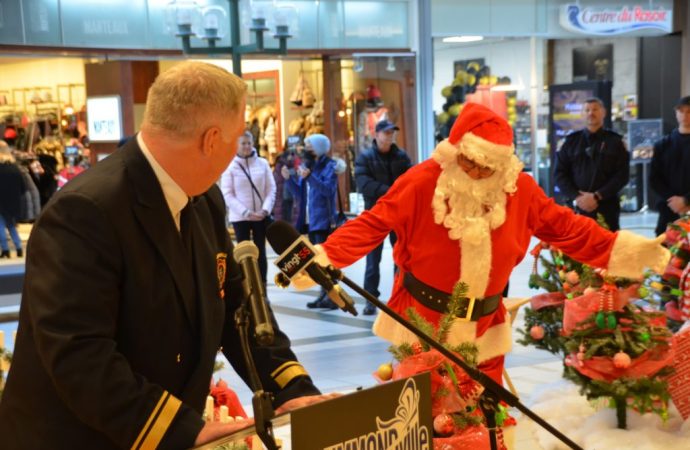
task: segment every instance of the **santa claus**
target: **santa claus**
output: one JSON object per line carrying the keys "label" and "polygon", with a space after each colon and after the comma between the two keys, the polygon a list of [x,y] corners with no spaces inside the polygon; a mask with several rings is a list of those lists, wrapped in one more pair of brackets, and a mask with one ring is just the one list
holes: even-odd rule
{"label": "santa claus", "polygon": [[[514,153],[512,129],[506,121],[487,108],[478,104],[467,104],[457,119],[448,139],[438,144],[431,158],[407,171],[372,208],[335,231],[321,247],[323,259],[341,268],[352,264],[380,244],[392,230],[399,238],[393,250],[393,258],[399,269],[388,306],[405,317],[407,308],[412,308],[432,323],[436,323],[447,308],[450,293],[458,280],[468,284],[468,298],[462,301],[463,307],[448,336],[448,343],[475,342],[479,350],[479,368],[500,383],[504,357],[511,347],[511,328],[501,296],[513,269],[523,259],[533,235],[545,241],[581,262],[608,269],[615,276],[640,277],[645,266],[662,271],[670,255],[659,243],[664,239],[650,240],[626,231],[613,233],[601,228],[593,219],[576,215],[569,209],[555,204],[528,175],[522,172],[522,164]],[[374,333],[395,344],[417,341],[416,337],[386,314],[380,313],[374,324]]]}

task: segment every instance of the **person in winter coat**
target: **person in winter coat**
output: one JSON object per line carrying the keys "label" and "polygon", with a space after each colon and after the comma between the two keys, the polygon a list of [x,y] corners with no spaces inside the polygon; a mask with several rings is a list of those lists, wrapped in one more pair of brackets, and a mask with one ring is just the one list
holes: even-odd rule
{"label": "person in winter coat", "polygon": [[16,228],[16,223],[19,217],[20,213],[22,198],[26,191],[26,187],[20,170],[16,164],[10,148],[5,141],[0,141],[0,246],[2,251],[0,258],[10,258],[9,246],[6,235],[6,228],[9,232],[17,253],[17,257],[23,257],[22,243]]}
{"label": "person in winter coat", "polygon": [[[385,194],[397,179],[411,167],[411,161],[407,154],[395,144],[395,133],[400,129],[389,120],[382,120],[375,125],[376,134],[371,147],[362,152],[355,161],[355,177],[358,190],[362,193],[366,210],[371,209],[379,198]],[[376,297],[380,296],[379,288],[380,276],[379,266],[382,256],[383,242],[367,255],[364,283],[364,289]],[[363,315],[371,315],[375,313],[375,307],[368,302],[363,311]],[[396,236],[393,231],[389,236],[392,247],[396,241]]]}
{"label": "person in winter coat", "polygon": [[[291,176],[286,179],[285,185],[293,194],[297,198],[303,198],[306,189],[306,210],[305,215],[309,238],[313,244],[319,244],[324,242],[335,225],[337,209],[336,204],[337,181],[336,162],[327,155],[331,144],[329,138],[321,134],[313,134],[305,139],[305,145],[304,158],[295,176]],[[336,309],[337,307],[327,296],[323,289],[317,299],[306,304],[308,308]]]}
{"label": "person in winter coat", "polygon": [[270,215],[273,209],[276,195],[276,186],[270,166],[267,160],[258,156],[256,150],[253,146],[253,138],[250,132],[246,131],[238,140],[237,155],[232,161],[221,177],[221,188],[227,207],[229,220],[232,224],[238,242],[252,239],[259,250],[259,266],[264,284],[267,276],[267,263],[265,243],[266,228],[270,220]]}

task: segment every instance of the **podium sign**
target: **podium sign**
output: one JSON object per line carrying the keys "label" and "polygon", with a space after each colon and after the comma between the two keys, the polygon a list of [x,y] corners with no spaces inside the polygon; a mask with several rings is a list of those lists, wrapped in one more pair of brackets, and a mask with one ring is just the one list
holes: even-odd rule
{"label": "podium sign", "polygon": [[433,450],[432,435],[431,390],[430,375],[425,373],[412,377],[383,384],[378,386],[291,412],[291,440],[293,449],[306,450],[347,450],[351,449],[384,450],[406,449],[411,450]]}

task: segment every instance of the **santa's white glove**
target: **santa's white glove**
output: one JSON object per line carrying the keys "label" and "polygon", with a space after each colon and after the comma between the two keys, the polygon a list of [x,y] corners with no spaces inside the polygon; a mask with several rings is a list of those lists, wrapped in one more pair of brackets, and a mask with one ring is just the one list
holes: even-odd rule
{"label": "santa's white glove", "polygon": [[[292,278],[291,282],[292,286],[298,290],[303,290],[308,289],[316,285],[316,284],[311,278],[306,271],[299,272],[299,274]],[[331,264],[331,263],[321,245],[318,244],[314,246],[316,254],[316,256],[313,262],[321,265],[325,267]]]}
{"label": "santa's white glove", "polygon": [[665,233],[654,239],[650,239],[627,231],[619,231],[610,256],[608,267],[608,271],[609,275],[634,279],[638,279],[642,277],[645,268],[649,268],[658,273],[663,273],[671,256],[670,251],[661,245],[665,239]]}

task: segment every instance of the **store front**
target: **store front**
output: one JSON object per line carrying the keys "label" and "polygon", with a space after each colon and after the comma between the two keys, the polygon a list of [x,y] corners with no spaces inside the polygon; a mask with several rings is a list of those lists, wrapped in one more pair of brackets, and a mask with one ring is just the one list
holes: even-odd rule
{"label": "store front", "polygon": [[[674,1],[633,2],[617,1],[583,1],[529,2],[518,7],[508,0],[470,9],[469,1],[450,2],[437,0],[433,2],[434,65],[433,102],[435,114],[437,139],[445,137],[465,101],[482,102],[505,116],[514,128],[516,152],[525,165],[525,170],[533,175],[546,192],[558,198],[558,189],[553,182],[553,159],[568,132],[585,127],[581,112],[583,101],[590,96],[600,96],[606,103],[608,114],[606,126],[623,135],[631,153],[631,181],[621,194],[621,203],[624,211],[637,211],[649,204],[646,173],[651,156],[649,148],[653,142],[675,125],[665,98],[645,96],[648,91],[664,91],[667,98],[680,97],[680,36],[668,36],[673,30]],[[663,39],[678,39],[677,56],[668,55],[664,61],[664,80],[651,80],[645,62],[655,55],[669,52],[674,46],[666,43],[663,53],[656,43]],[[474,14],[452,14],[452,9],[470,11]],[[453,24],[448,20],[451,16],[460,19]]]}
{"label": "store front", "polygon": [[[340,178],[344,211],[357,211],[354,185],[352,178],[354,159],[371,141],[371,122],[378,114],[395,121],[401,128],[397,142],[407,150],[413,160],[417,159],[417,108],[415,92],[415,57],[410,51],[411,0],[364,1],[336,0],[324,2],[298,1],[280,7],[280,11],[289,15],[290,37],[287,56],[248,55],[242,58],[242,74],[248,85],[247,126],[254,136],[259,152],[274,164],[287,149],[298,150],[307,134],[324,133],[333,140],[333,154],[346,162],[346,169]],[[97,133],[91,141],[91,162],[95,163],[115,150],[120,140],[136,133],[142,121],[147,89],[157,74],[184,59],[169,8],[171,3],[140,0],[132,2],[113,2],[76,8],[68,2],[49,4],[34,2],[23,5],[14,0],[2,6],[3,16],[15,15],[23,20],[0,23],[0,64],[10,76],[0,81],[0,112],[5,119],[3,127],[16,127],[21,148],[27,149],[26,129],[44,114],[50,114],[51,124],[39,139],[51,138],[61,144],[57,152],[65,156],[66,139],[75,133],[80,139],[93,132],[85,106],[91,98],[100,108],[91,114],[99,128],[107,124],[110,133]],[[240,34],[242,43],[252,42],[255,36],[249,29],[256,12],[263,10],[270,28],[277,20],[270,0],[240,1]],[[218,46],[230,46],[230,33],[227,25],[220,27]],[[226,24],[229,16],[228,5],[222,2],[215,4],[221,10],[215,23]],[[208,61],[232,70],[229,55],[220,55]],[[30,56],[35,52],[47,55],[40,70],[31,69],[38,59]],[[208,44],[201,39],[192,38],[192,47],[201,49]],[[266,48],[276,48],[270,31],[266,37]],[[15,55],[26,55],[19,66],[12,64]],[[75,72],[62,77],[63,66]],[[381,25],[381,17],[386,17],[386,26]],[[67,53],[74,58],[57,58]],[[30,102],[36,91],[36,103]],[[200,8],[207,2],[196,2]]]}

